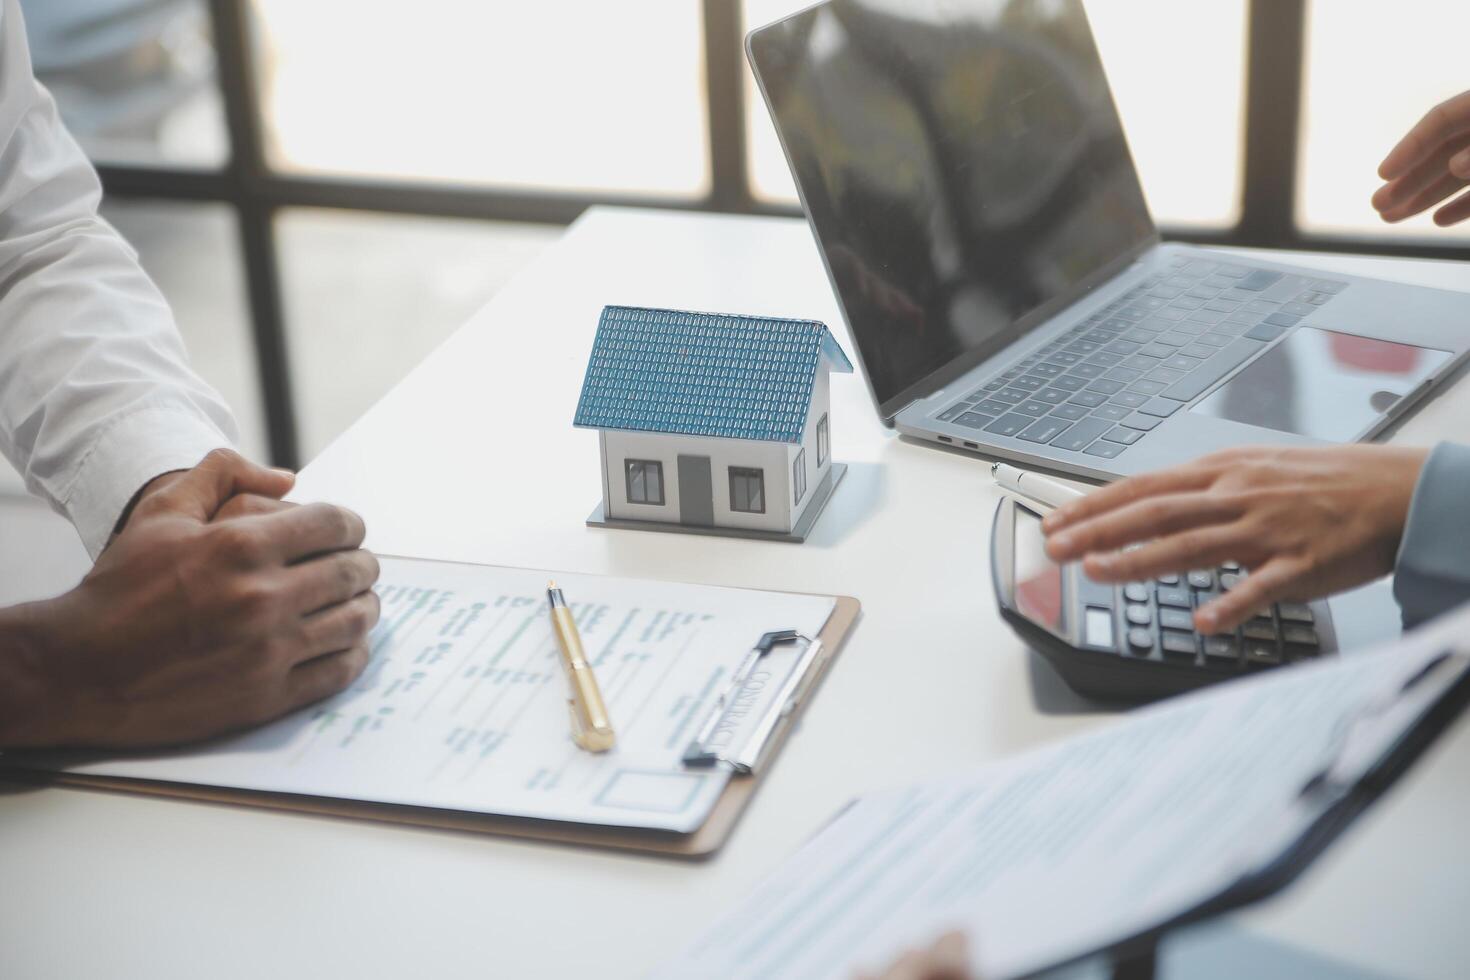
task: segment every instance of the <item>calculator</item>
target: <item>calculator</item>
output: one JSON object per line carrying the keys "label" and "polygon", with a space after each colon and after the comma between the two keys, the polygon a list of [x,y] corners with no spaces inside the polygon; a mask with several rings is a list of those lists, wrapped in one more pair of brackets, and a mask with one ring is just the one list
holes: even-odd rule
{"label": "calculator", "polygon": [[1336,639],[1326,602],[1278,603],[1230,633],[1202,636],[1193,627],[1193,610],[1237,584],[1248,572],[1232,562],[1216,568],[1189,570],[1145,581],[1116,585],[1093,582],[1077,563],[1058,565],[1045,554],[1040,512],[1008,496],[997,507],[992,534],[992,580],[1001,614],[1014,631],[1052,664],[1070,687],[1089,698],[1134,702],[1152,700],[1241,675],[1336,653]]}

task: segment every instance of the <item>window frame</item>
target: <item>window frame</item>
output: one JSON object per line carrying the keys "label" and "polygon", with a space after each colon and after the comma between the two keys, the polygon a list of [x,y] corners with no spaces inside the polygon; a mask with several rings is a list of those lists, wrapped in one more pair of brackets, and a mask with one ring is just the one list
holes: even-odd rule
{"label": "window frame", "polygon": [[805,468],[805,448],[803,447],[798,452],[793,462],[793,507],[799,506],[806,493],[807,487],[807,476]]}
{"label": "window frame", "polygon": [[[662,461],[638,458],[624,458],[623,467],[625,482],[625,498],[628,503],[650,506],[666,506],[665,486]],[[657,500],[647,499],[640,499],[634,495],[634,468],[641,468],[644,487],[642,496],[647,498],[648,473],[653,473],[657,482]]]}
{"label": "window frame", "polygon": [[[751,514],[766,514],[766,492],[764,482],[764,469],[759,467],[739,466],[729,466],[727,470],[729,489],[729,508],[732,513]],[[737,494],[736,489],[738,480],[753,480],[759,500],[759,508],[737,506]],[[748,505],[750,497],[748,484],[745,499]]]}
{"label": "window frame", "polygon": [[829,413],[824,412],[818,421],[816,428],[816,457],[818,470],[826,463],[830,455],[830,440]]}

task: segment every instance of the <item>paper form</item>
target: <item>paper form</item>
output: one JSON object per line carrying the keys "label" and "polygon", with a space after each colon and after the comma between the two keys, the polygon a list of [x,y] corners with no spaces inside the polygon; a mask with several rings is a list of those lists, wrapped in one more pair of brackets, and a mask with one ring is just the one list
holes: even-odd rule
{"label": "paper form", "polygon": [[[597,824],[690,831],[700,827],[730,776],[722,770],[685,770],[679,759],[751,646],[768,630],[790,628],[815,636],[835,605],[827,598],[383,557],[379,586],[383,617],[372,635],[372,659],[359,681],[341,695],[259,729],[181,752],[64,766],[68,771],[466,810]],[[619,744],[608,753],[594,754],[577,749],[570,737],[567,684],[551,627],[545,592],[549,576],[564,590],[608,707]]]}
{"label": "paper form", "polygon": [[1382,651],[1261,676],[1136,712],[1105,729],[949,780],[861,799],[657,976],[662,978],[743,977],[850,977],[857,968],[875,972],[909,946],[926,945],[953,927],[967,932],[974,968],[989,980],[1026,974],[1082,956],[1170,920],[1270,861],[1321,813],[1326,801],[1302,796],[1302,787],[1332,759],[1345,760],[1354,780],[1467,668],[1465,657],[1450,658],[1408,697],[1397,696],[1404,681],[1468,632],[1470,613],[1431,635]]}

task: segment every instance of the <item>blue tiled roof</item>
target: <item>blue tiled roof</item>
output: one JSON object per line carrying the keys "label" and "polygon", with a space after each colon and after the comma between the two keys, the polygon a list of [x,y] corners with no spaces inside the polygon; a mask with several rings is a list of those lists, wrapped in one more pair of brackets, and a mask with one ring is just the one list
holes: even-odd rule
{"label": "blue tiled roof", "polygon": [[580,427],[645,431],[797,443],[801,438],[818,367],[824,359],[830,371],[852,372],[850,361],[822,322],[610,306],[602,312],[574,421]]}

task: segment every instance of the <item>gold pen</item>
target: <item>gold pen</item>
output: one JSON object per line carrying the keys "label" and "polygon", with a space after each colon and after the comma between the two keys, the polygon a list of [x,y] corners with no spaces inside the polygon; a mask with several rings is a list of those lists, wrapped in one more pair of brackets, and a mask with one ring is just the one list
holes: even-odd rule
{"label": "gold pen", "polygon": [[581,749],[593,752],[606,751],[614,746],[616,738],[591,665],[586,658],[572,612],[565,602],[562,592],[553,581],[547,585],[553,629],[556,635],[570,686],[569,709],[573,739]]}

